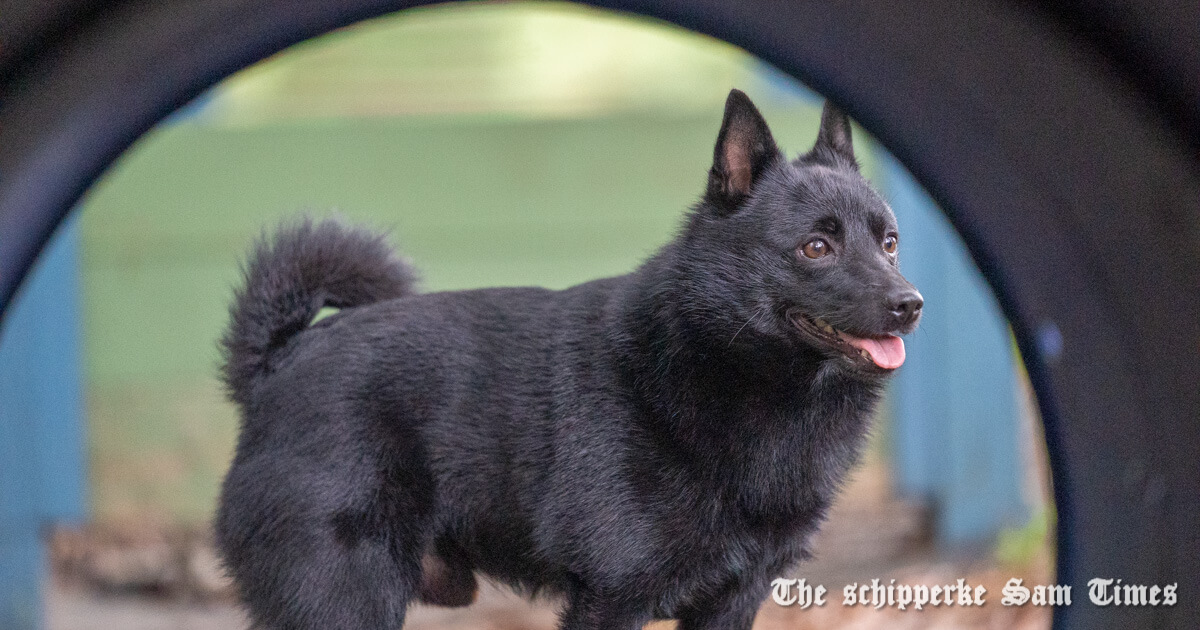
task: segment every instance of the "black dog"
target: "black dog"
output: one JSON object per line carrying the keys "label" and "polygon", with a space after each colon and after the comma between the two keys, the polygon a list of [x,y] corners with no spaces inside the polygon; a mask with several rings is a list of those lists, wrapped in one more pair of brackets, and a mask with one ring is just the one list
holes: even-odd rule
{"label": "black dog", "polygon": [[[653,618],[678,618],[685,629],[748,629],[774,578],[799,560],[863,442],[869,416],[887,375],[905,360],[901,335],[915,328],[923,301],[896,268],[897,226],[891,210],[858,173],[846,116],[827,105],[814,149],[791,162],[779,151],[759,111],[736,90],[728,98],[706,192],[677,237],[632,274],[555,291],[532,288],[478,290],[416,295],[410,270],[377,237],[329,222],[288,227],[253,252],[225,339],[225,380],[244,417],[235,460],[224,484],[217,524],[219,546],[255,622],[266,629],[400,629],[409,601],[462,606],[474,600],[477,571],[527,592],[549,591],[566,597],[562,629],[637,629]],[[328,304],[343,310],[310,326],[316,312]]]}

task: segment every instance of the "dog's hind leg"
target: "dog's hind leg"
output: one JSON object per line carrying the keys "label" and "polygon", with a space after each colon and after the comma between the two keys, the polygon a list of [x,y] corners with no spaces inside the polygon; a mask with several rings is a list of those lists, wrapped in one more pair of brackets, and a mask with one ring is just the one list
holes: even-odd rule
{"label": "dog's hind leg", "polygon": [[313,461],[275,456],[235,464],[227,479],[218,527],[219,544],[257,628],[280,630],[399,630],[404,622],[407,605],[418,596],[422,574],[421,557],[429,542],[433,513],[432,480],[426,467],[406,460],[401,452],[367,463],[371,456],[324,465],[317,471]]}

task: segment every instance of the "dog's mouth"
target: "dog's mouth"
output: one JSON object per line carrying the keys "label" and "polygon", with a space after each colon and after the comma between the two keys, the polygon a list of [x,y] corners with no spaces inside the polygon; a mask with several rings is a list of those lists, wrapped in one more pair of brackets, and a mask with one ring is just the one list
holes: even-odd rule
{"label": "dog's mouth", "polygon": [[839,353],[860,368],[890,371],[899,367],[905,362],[905,349],[903,339],[894,335],[883,335],[876,337],[859,337],[835,328],[820,318],[813,318],[798,311],[790,311],[787,316],[797,328],[820,347]]}

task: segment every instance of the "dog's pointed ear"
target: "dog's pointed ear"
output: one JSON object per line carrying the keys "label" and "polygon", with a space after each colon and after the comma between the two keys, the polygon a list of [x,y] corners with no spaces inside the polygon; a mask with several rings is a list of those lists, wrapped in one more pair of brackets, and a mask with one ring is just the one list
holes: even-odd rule
{"label": "dog's pointed ear", "polygon": [[857,171],[858,165],[854,155],[850,120],[847,115],[829,101],[826,101],[822,113],[820,127],[813,153],[819,156],[836,162],[840,159],[846,162]]}
{"label": "dog's pointed ear", "polygon": [[764,119],[746,94],[734,88],[727,98],[723,122],[717,140],[705,198],[722,214],[732,214],[749,194],[764,171],[782,157]]}

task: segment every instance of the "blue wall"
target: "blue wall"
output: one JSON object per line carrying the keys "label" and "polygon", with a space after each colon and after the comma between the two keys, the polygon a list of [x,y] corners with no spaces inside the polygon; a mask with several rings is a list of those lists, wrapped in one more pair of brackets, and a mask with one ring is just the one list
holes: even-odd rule
{"label": "blue wall", "polygon": [[988,542],[1003,527],[1024,524],[1030,515],[1022,490],[1024,476],[1017,385],[1017,367],[1008,327],[995,300],[962,243],[934,202],[895,159],[888,155],[882,158],[885,193],[896,212],[901,230],[901,269],[925,296],[925,310],[920,328],[907,340],[908,359],[895,378],[893,393],[893,454],[898,491],[933,502],[936,534],[950,543]]}
{"label": "blue wall", "polygon": [[40,627],[42,610],[40,587],[46,578],[44,553],[40,536],[44,527],[53,522],[82,520],[84,509],[84,430],[82,388],[77,224],[73,220],[59,230],[18,295],[0,333],[0,629],[23,630]]}

